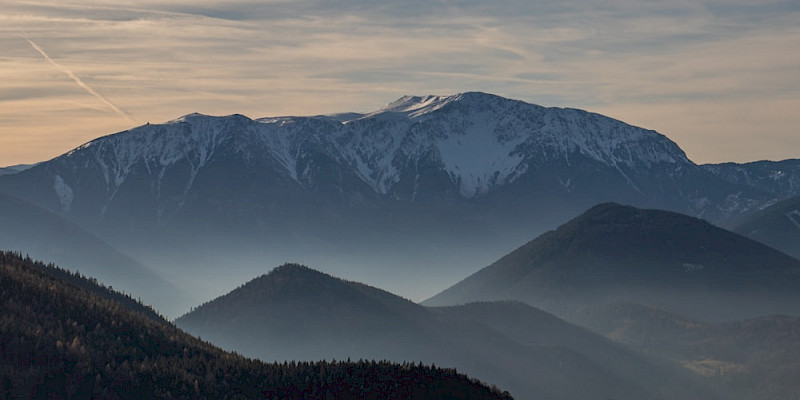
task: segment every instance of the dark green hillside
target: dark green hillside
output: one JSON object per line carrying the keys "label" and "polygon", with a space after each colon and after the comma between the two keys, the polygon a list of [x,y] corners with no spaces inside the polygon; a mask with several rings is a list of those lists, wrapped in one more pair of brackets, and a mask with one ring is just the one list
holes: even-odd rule
{"label": "dark green hillside", "polygon": [[123,398],[236,399],[241,398],[336,399],[502,399],[510,397],[451,370],[412,364],[394,364],[387,362],[314,362],[267,364],[224,351],[184,333],[132,299],[96,285],[93,281],[20,256],[14,253],[0,253],[0,398]]}

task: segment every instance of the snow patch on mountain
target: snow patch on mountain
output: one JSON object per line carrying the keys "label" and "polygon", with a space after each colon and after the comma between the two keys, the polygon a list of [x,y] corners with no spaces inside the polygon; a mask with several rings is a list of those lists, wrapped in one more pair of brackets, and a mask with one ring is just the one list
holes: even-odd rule
{"label": "snow patch on mountain", "polygon": [[799,229],[800,229],[800,210],[793,210],[785,214],[788,219]]}
{"label": "snow patch on mountain", "polygon": [[383,109],[370,114],[372,116],[390,112],[403,114],[409,118],[414,119],[430,113],[440,109],[444,106],[451,102],[460,100],[462,95],[458,94],[453,96],[438,96],[434,95],[422,96],[404,96],[397,100],[389,104]]}
{"label": "snow patch on mountain", "polygon": [[[116,196],[119,190],[132,174],[145,172],[153,178],[152,189],[157,199],[161,200],[162,181],[168,169],[180,162],[185,162],[190,168],[184,184],[183,193],[187,193],[198,173],[214,155],[216,150],[223,141],[230,139],[230,132],[244,121],[241,116],[221,117],[210,117],[197,114],[190,114],[161,125],[144,125],[121,133],[100,138],[85,144],[59,158],[63,159],[79,155],[87,165],[94,165],[102,176],[106,194],[106,198],[100,214],[104,215],[109,204]],[[63,189],[56,189],[57,193],[67,193],[62,185],[55,185]]]}
{"label": "snow patch on mountain", "polygon": [[708,164],[701,166],[707,171],[727,181],[735,184],[754,187],[775,194],[779,200],[800,195],[800,159],[789,159],[780,161],[759,161],[740,164],[734,163]]}
{"label": "snow patch on mountain", "polygon": [[461,195],[467,198],[485,194],[494,186],[498,186],[512,181],[528,168],[523,164],[524,158],[522,153],[516,151],[517,147],[525,141],[526,137],[522,135],[515,135],[507,140],[496,137],[495,127],[488,123],[489,119],[478,117],[461,132],[454,132],[436,142],[442,162],[446,170],[459,185]]}
{"label": "snow patch on mountain", "polygon": [[72,188],[64,182],[63,178],[59,175],[56,175],[54,181],[53,187],[61,205],[62,212],[69,212],[74,198],[74,194]]}

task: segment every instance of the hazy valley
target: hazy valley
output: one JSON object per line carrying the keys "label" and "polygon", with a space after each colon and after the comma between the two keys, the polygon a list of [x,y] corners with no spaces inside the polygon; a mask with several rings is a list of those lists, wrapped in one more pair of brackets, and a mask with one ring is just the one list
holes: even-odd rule
{"label": "hazy valley", "polygon": [[693,163],[676,144],[662,135],[595,114],[573,109],[546,108],[483,93],[467,93],[453,96],[405,97],[370,114],[250,119],[242,116],[216,117],[189,115],[164,124],[150,124],[98,139],[20,173],[0,176],[0,191],[60,215],[141,262],[191,294],[195,303],[210,300],[271,267],[292,261],[321,267],[331,273],[357,279],[421,301],[598,203],[612,201],[641,207],[674,210],[725,226],[778,201],[800,194],[785,165],[740,165],[750,179],[735,179]]}

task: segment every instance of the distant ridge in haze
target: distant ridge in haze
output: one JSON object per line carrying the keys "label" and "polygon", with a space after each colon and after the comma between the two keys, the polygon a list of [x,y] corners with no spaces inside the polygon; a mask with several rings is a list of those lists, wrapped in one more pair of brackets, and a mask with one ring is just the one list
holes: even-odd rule
{"label": "distant ridge in haze", "polygon": [[4,167],[0,167],[0,175],[5,175],[17,173],[25,170],[28,169],[34,165],[32,164],[17,164],[19,165],[15,165]]}
{"label": "distant ridge in haze", "polygon": [[783,312],[800,312],[800,261],[778,251],[734,233],[719,228],[699,219],[667,211],[647,210],[610,203],[596,206],[564,225],[539,237],[425,302],[429,305],[457,304],[480,300],[514,299],[524,301],[565,316],[583,305],[624,301],[654,306],[688,315],[716,320]]}
{"label": "distant ridge in haze", "polygon": [[800,392],[800,382],[796,379],[800,366],[800,317],[781,315],[762,316],[757,318],[719,323],[709,323],[635,304],[585,306],[576,316],[576,323],[588,327],[636,350],[677,362],[704,378],[705,382],[726,389],[725,399],[792,399]]}
{"label": "distant ridge in haze", "polygon": [[736,223],[732,224],[732,230],[750,238],[771,246],[795,257],[800,259],[800,197],[794,197],[775,204],[761,211],[744,218]]}
{"label": "distant ridge in haze", "polygon": [[145,302],[154,306],[166,314],[174,315],[188,307],[188,302],[186,294],[157,273],[128,256],[123,254],[107,243],[73,223],[54,213],[0,192],[0,249],[20,251],[33,257],[55,263],[74,271],[78,271],[85,275],[96,277],[106,284],[113,286],[128,293],[135,293],[143,298]]}

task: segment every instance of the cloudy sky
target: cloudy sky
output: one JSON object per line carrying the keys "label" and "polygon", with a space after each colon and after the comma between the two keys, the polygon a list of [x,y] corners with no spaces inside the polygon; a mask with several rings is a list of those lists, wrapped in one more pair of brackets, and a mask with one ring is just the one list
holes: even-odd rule
{"label": "cloudy sky", "polygon": [[451,94],[467,91],[483,91],[542,105],[583,108],[661,132],[677,142],[695,162],[745,161],[800,157],[800,1],[744,0],[540,0],[536,1],[414,0],[238,0],[119,1],[115,0],[0,1],[0,165],[35,162],[51,158],[94,138],[149,122],[163,122],[191,112],[219,115],[238,113],[253,117],[375,110],[405,94]]}

